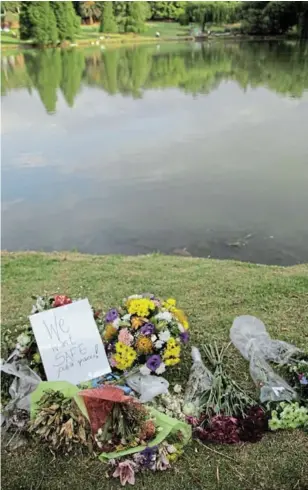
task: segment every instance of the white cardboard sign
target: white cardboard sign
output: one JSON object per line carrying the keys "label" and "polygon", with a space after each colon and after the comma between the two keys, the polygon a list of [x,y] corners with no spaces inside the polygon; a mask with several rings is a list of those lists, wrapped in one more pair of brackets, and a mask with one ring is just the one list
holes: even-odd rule
{"label": "white cardboard sign", "polygon": [[37,313],[29,317],[38,346],[48,381],[68,381],[74,384],[78,384],[106,374],[111,371],[102,341],[87,298],[67,305]]}

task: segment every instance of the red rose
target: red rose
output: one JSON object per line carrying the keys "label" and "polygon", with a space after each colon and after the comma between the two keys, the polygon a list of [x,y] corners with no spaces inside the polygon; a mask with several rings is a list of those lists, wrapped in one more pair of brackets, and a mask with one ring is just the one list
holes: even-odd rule
{"label": "red rose", "polygon": [[54,297],[53,307],[58,307],[72,303],[72,300],[66,296],[64,295],[58,295]]}

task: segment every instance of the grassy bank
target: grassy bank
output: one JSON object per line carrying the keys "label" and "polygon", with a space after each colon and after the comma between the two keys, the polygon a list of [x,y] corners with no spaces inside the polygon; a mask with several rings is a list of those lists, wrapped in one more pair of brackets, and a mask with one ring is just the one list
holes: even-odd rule
{"label": "grassy bank", "polygon": [[[75,44],[82,46],[118,44],[149,42],[157,42],[156,32],[160,32],[160,41],[191,39],[190,28],[173,22],[162,22],[154,23],[147,23],[145,32],[141,35],[131,33],[119,34],[108,34],[100,33],[98,24],[90,26],[86,25],[82,25],[79,33],[76,38]],[[32,46],[33,42],[31,40],[27,41],[20,41],[19,37],[19,33],[17,29],[14,29],[8,33],[2,32],[1,35],[1,48],[5,50],[13,48],[25,48]]]}
{"label": "grassy bank", "polygon": [[[26,322],[32,305],[31,294],[63,292],[73,297],[88,297],[92,304],[102,308],[116,306],[126,295],[149,290],[162,297],[174,296],[188,314],[191,324],[192,344],[215,340],[219,342],[228,341],[230,327],[235,316],[247,313],[260,317],[268,327],[271,335],[307,348],[308,340],[308,265],[300,265],[288,268],[262,266],[226,261],[172,257],[158,255],[137,257],[103,256],[90,256],[71,253],[48,254],[36,253],[3,253],[2,324],[3,331],[15,336],[15,329]],[[293,431],[268,434],[260,443],[234,447],[218,446],[203,447],[194,441],[186,450],[184,456],[170,472],[153,474],[138,475],[135,488],[154,490],[159,487],[165,490],[189,489],[218,490],[308,490],[307,462],[308,456],[307,436],[303,432]],[[30,445],[10,455],[3,447],[2,468],[2,482],[4,490],[32,489],[49,490],[74,489],[79,490],[118,489],[121,485],[115,480],[105,480],[104,467],[100,461],[57,456]],[[235,350],[230,349],[229,366],[235,377],[245,386],[253,388],[249,377],[247,364]],[[184,382],[187,378],[190,366],[189,351],[180,368],[173,370],[173,380]]]}
{"label": "grassy bank", "polygon": [[[191,32],[195,32],[199,31],[199,26],[183,26],[175,22],[147,22],[145,32],[139,35],[131,33],[120,34],[105,34],[99,32],[99,24],[91,25],[82,25],[74,43],[81,46],[102,44],[101,45],[149,42],[184,40],[189,40],[193,38]],[[26,41],[20,41],[18,29],[14,29],[7,33],[1,32],[1,47],[6,50],[12,48],[26,48],[33,45],[32,40]],[[225,25],[213,25],[210,30],[213,35],[221,35],[226,32],[230,34],[239,32],[239,24],[229,25]],[[160,35],[159,39],[155,36],[158,31]]]}

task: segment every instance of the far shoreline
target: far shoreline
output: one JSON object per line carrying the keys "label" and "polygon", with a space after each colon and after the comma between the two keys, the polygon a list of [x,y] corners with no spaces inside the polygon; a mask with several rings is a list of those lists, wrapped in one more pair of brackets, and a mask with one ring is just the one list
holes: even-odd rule
{"label": "far shoreline", "polygon": [[265,42],[272,41],[285,41],[289,40],[294,41],[300,41],[300,39],[293,36],[262,36],[242,34],[228,34],[222,33],[216,34],[214,33],[210,35],[198,36],[155,37],[139,36],[124,35],[120,37],[105,37],[94,41],[90,39],[79,40],[75,43],[67,42],[54,46],[43,46],[41,47],[29,42],[21,43],[16,41],[11,43],[1,42],[1,51],[16,50],[39,49],[37,50],[48,49],[61,49],[92,47],[114,47],[131,46],[145,44],[172,42],[197,42],[218,41],[220,40]]}

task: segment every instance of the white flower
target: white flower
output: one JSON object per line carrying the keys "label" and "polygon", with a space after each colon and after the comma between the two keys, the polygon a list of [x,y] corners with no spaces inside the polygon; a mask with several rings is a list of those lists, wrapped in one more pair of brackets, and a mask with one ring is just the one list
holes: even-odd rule
{"label": "white flower", "polygon": [[152,372],[151,371],[146,365],[144,365],[140,367],[140,373],[143,375],[148,375]]}
{"label": "white flower", "polygon": [[180,392],[181,394],[182,388],[179,384],[178,384],[176,384],[173,389],[175,393],[179,394]]}
{"label": "white flower", "polygon": [[153,334],[151,336],[151,340],[153,343],[157,340],[157,336]]}
{"label": "white flower", "polygon": [[155,343],[155,347],[157,350],[161,349],[164,344],[165,343],[161,340],[157,340]]}
{"label": "white flower", "polygon": [[157,320],[162,321],[171,322],[172,320],[172,314],[168,311],[164,311],[166,312],[159,312],[155,317]]}
{"label": "white flower", "polygon": [[171,444],[167,446],[167,450],[169,454],[173,454],[177,452],[177,450],[174,445],[171,445]]}
{"label": "white flower", "polygon": [[121,321],[120,317],[117,317],[112,323],[113,327],[117,329],[119,328]]}
{"label": "white flower", "polygon": [[17,341],[18,343],[21,347],[27,346],[31,341],[31,339],[27,334],[23,333],[17,337]]}
{"label": "white flower", "polygon": [[136,295],[132,295],[128,297],[128,300],[135,299],[141,299],[142,297],[142,295],[134,294]]}
{"label": "white flower", "polygon": [[160,340],[164,342],[166,342],[170,339],[171,335],[169,330],[165,330],[162,332],[160,332],[159,337]]}
{"label": "white flower", "polygon": [[159,375],[165,372],[165,364],[162,362],[158,368],[156,369],[155,373]]}
{"label": "white flower", "polygon": [[131,314],[125,314],[124,316],[123,314],[122,320],[125,322],[130,320],[131,316]]}
{"label": "white flower", "polygon": [[177,325],[179,330],[181,333],[185,332],[185,329],[181,323],[178,323]]}

